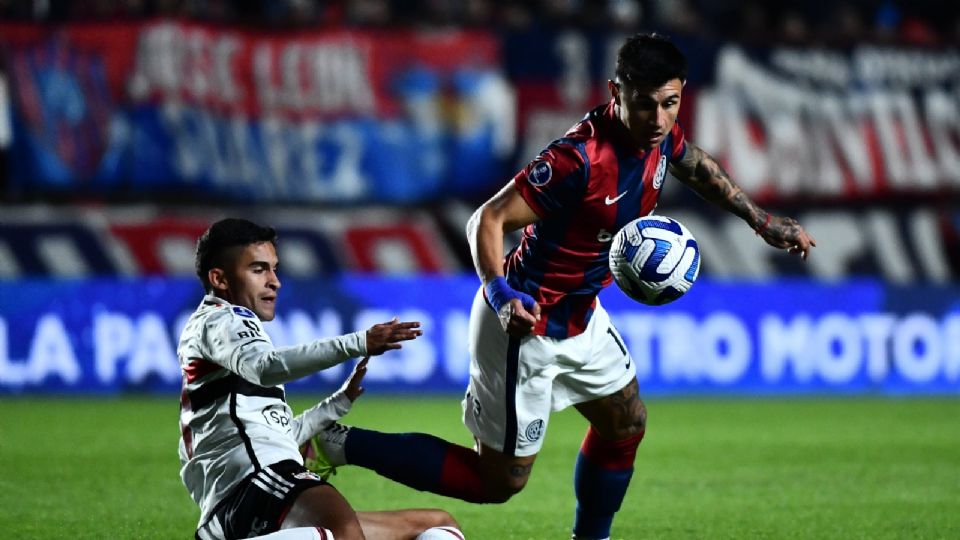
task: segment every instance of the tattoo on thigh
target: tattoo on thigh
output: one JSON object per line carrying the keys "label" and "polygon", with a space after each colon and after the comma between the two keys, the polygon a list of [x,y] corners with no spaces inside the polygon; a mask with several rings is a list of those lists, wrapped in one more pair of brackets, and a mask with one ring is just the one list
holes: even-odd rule
{"label": "tattoo on thigh", "polygon": [[634,381],[616,393],[609,396],[610,403],[613,409],[620,415],[628,416],[637,399],[637,386]]}
{"label": "tattoo on thigh", "polygon": [[615,414],[620,416],[621,419],[626,419],[634,429],[644,429],[646,421],[646,412],[644,407],[638,396],[638,386],[635,380],[616,393],[609,396],[609,402]]}

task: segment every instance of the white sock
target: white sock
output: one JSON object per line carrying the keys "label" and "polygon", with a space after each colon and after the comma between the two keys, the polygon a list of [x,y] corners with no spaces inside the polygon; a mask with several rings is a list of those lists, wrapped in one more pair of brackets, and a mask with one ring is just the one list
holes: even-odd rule
{"label": "white sock", "polygon": [[416,537],[415,540],[465,540],[465,536],[462,531],[461,531],[455,527],[447,526],[441,527],[434,527],[426,530]]}
{"label": "white sock", "polygon": [[303,527],[299,528],[293,528],[277,531],[273,533],[261,536],[251,537],[252,538],[268,540],[334,540],[333,534],[330,530],[320,527]]}

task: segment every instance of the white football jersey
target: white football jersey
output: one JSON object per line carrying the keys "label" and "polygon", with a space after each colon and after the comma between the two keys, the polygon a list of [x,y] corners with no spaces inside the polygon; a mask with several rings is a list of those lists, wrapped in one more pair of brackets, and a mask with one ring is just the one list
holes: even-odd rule
{"label": "white football jersey", "polygon": [[200,525],[204,524],[217,503],[248,475],[269,465],[285,460],[303,461],[298,448],[322,428],[338,419],[349,410],[350,401],[341,391],[295,418],[286,402],[282,384],[367,353],[365,332],[360,332],[283,349],[275,348],[257,316],[245,307],[233,305],[213,295],[207,295],[188,321],[180,338],[178,353],[183,373],[183,390],[181,396],[181,437],[179,447],[182,480],[201,510]]}

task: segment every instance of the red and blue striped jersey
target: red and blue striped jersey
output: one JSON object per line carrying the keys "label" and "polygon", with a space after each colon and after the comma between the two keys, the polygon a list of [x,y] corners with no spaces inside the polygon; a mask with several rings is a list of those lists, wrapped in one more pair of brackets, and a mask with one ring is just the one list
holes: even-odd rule
{"label": "red and blue striped jersey", "polygon": [[561,138],[553,142],[512,179],[519,193],[540,219],[524,228],[520,243],[506,256],[504,271],[510,287],[531,295],[542,306],[541,318],[533,330],[534,334],[558,338],[576,336],[584,331],[595,309],[597,294],[613,281],[608,265],[608,255],[613,235],[631,220],[652,213],[656,206],[669,162],[681,159],[686,149],[684,133],[677,123],[660,145],[652,149],[642,150],[633,142],[627,129],[617,117],[612,100],[606,105],[595,108]]}

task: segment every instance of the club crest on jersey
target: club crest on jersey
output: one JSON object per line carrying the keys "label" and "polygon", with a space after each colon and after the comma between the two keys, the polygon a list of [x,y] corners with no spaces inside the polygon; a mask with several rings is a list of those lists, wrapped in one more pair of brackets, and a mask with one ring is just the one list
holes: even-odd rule
{"label": "club crest on jersey", "polygon": [[255,314],[250,310],[244,307],[240,306],[234,306],[232,309],[234,313],[242,317],[249,318],[256,318]]}
{"label": "club crest on jersey", "polygon": [[659,189],[662,187],[665,176],[667,164],[667,159],[665,155],[662,155],[659,160],[652,182],[653,189]]}
{"label": "club crest on jersey", "polygon": [[293,477],[300,480],[311,480],[322,481],[321,477],[315,473],[310,471],[299,472],[294,474]]}
{"label": "club crest on jersey", "polygon": [[552,176],[552,168],[549,162],[543,161],[538,161],[533,166],[530,173],[529,178],[530,183],[536,186],[541,186],[549,182]]}

